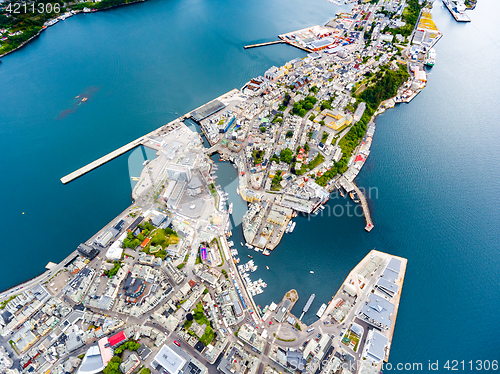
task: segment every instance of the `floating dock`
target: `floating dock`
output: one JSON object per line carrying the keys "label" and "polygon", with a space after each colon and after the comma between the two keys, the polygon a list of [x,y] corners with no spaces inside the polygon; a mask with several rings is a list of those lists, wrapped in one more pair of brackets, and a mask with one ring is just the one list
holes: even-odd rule
{"label": "floating dock", "polygon": [[301,315],[299,319],[300,320],[302,319],[304,315],[309,309],[311,305],[315,298],[315,294],[312,294],[306,303],[304,307]]}

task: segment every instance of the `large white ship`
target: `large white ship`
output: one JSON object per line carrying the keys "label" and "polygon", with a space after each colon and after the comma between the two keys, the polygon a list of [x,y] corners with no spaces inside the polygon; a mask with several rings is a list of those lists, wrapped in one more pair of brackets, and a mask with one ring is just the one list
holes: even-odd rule
{"label": "large white ship", "polygon": [[426,61],[426,65],[431,67],[435,65],[436,55],[435,49],[433,48],[431,48],[428,53],[427,59]]}

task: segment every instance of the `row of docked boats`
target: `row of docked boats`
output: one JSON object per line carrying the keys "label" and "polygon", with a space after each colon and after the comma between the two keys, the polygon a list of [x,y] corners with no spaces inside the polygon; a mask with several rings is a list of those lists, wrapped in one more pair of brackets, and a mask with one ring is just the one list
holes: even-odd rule
{"label": "row of docked boats", "polygon": [[251,296],[255,296],[259,294],[263,293],[263,288],[267,288],[267,284],[261,279],[257,280],[258,281],[253,281],[249,278],[248,274],[244,274],[243,279],[245,283],[247,290],[251,295]]}
{"label": "row of docked boats", "polygon": [[243,246],[244,245],[249,249],[253,249],[254,247],[248,243],[243,244],[243,242],[241,242],[239,243]]}
{"label": "row of docked boats", "polygon": [[44,28],[49,27],[72,16],[76,14],[76,12],[72,10],[62,14],[56,18],[50,20],[44,23]]}
{"label": "row of docked boats", "polygon": [[238,270],[239,270],[241,274],[249,272],[253,272],[257,270],[258,266],[254,263],[253,259],[244,264],[238,265]]}
{"label": "row of docked boats", "polygon": [[[270,251],[266,249],[263,249],[256,247],[253,246],[248,243],[243,244],[243,242],[241,242],[242,247],[244,244],[248,249],[252,249],[257,252],[261,252],[264,254],[262,255],[268,256],[270,255]],[[251,258],[253,257],[249,255],[250,259]]]}

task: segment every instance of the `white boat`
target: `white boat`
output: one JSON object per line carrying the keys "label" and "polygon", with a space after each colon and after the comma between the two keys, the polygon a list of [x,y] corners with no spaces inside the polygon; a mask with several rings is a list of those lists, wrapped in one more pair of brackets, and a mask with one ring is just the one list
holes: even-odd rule
{"label": "white boat", "polygon": [[243,242],[240,242],[241,246],[245,245],[243,243]]}
{"label": "white boat", "polygon": [[318,318],[321,318],[325,311],[327,307],[327,305],[323,303],[319,309],[316,315],[317,315]]}
{"label": "white boat", "polygon": [[427,59],[426,61],[426,65],[431,67],[435,65],[436,56],[436,52],[434,48],[431,48],[428,53]]}
{"label": "white boat", "polygon": [[229,214],[232,214],[233,210],[233,203],[230,203],[228,211]]}
{"label": "white boat", "polygon": [[234,246],[234,242],[233,241],[229,241],[228,244],[229,247],[233,247]]}
{"label": "white boat", "polygon": [[311,274],[314,274],[314,271],[310,271]]}
{"label": "white boat", "polygon": [[266,265],[266,269],[269,270],[269,267],[267,266]]}
{"label": "white boat", "polygon": [[142,165],[145,166],[150,162],[149,160],[145,160]]}
{"label": "white boat", "polygon": [[247,243],[245,244],[247,247],[247,248],[251,249],[255,248],[253,246]]}
{"label": "white boat", "polygon": [[292,233],[295,227],[296,223],[297,222],[293,222],[290,228],[289,233]]}
{"label": "white boat", "polygon": [[285,233],[289,233],[290,232],[290,228],[291,228],[293,222],[291,221],[290,221],[287,226],[285,230]]}

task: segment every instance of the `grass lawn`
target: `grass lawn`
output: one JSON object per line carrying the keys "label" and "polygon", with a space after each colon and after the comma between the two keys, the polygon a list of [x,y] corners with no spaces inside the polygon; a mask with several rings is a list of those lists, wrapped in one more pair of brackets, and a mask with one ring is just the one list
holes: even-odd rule
{"label": "grass lawn", "polygon": [[356,335],[351,331],[350,330],[348,336],[343,338],[342,341],[342,343],[348,346],[350,346],[352,341],[355,345],[354,346],[354,350],[356,353],[359,345],[359,337]]}

